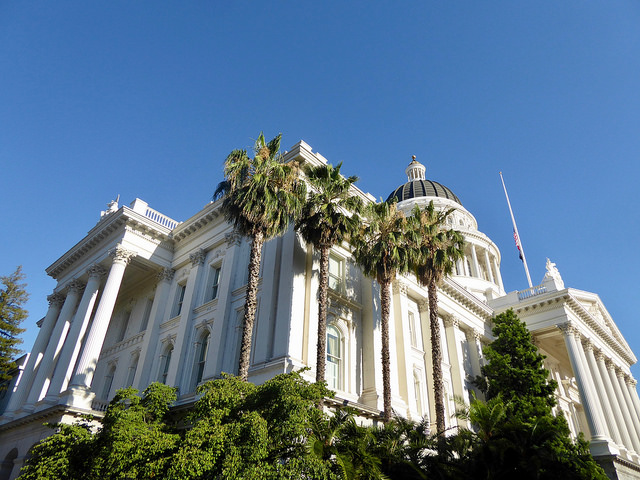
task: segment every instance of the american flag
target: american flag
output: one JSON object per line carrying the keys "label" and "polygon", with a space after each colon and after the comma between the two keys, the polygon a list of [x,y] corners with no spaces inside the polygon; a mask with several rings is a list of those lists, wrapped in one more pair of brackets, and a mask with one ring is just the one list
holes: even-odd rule
{"label": "american flag", "polygon": [[519,257],[521,261],[524,261],[520,240],[517,232],[514,227],[513,234],[515,242],[517,248],[519,253]]}

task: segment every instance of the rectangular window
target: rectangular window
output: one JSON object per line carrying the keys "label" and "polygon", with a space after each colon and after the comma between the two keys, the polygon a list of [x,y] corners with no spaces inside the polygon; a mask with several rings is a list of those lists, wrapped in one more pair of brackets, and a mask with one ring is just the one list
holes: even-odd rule
{"label": "rectangular window", "polygon": [[219,265],[215,267],[211,267],[209,277],[208,283],[206,300],[208,301],[216,299],[218,296],[219,283],[220,277],[220,273],[221,269]]}
{"label": "rectangular window", "polygon": [[122,318],[119,332],[117,342],[120,342],[124,340],[129,323],[131,315],[131,311],[126,311],[122,316]]}
{"label": "rectangular window", "polygon": [[176,299],[176,303],[174,309],[174,317],[180,315],[182,308],[186,289],[186,285],[178,285],[178,289]]}
{"label": "rectangular window", "polygon": [[336,390],[341,387],[341,365],[342,361],[341,342],[341,338],[340,333],[337,328],[333,326],[329,326],[327,329],[327,343],[326,378],[327,386],[331,389]]}
{"label": "rectangular window", "polygon": [[340,292],[344,292],[344,260],[336,256],[330,255],[329,260],[329,288],[335,291]]}
{"label": "rectangular window", "polygon": [[408,312],[409,324],[409,330],[411,345],[413,347],[418,347],[418,335],[414,312],[410,311]]}
{"label": "rectangular window", "polygon": [[148,323],[150,318],[153,301],[152,299],[147,299],[144,312],[143,315],[139,332],[142,332],[146,330],[148,326]]}

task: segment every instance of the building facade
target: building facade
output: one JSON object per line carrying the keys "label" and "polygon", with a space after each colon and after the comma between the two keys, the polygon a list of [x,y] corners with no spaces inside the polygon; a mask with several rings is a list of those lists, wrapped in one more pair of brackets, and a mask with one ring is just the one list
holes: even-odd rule
{"label": "building facade", "polygon": [[[196,387],[202,382],[237,370],[250,243],[235,233],[220,211],[220,201],[212,202],[184,222],[176,222],[137,199],[128,207],[112,203],[89,233],[46,270],[57,281],[37,338],[0,418],[0,479],[14,479],[33,445],[51,432],[43,422],[72,422],[87,413],[99,419],[118,388],[130,386],[142,389],[155,380],[178,387],[180,405],[194,403]],[[448,427],[456,427],[454,396],[469,400],[473,378],[481,373],[483,345],[491,341],[491,317],[511,307],[527,323],[554,379],[558,380],[558,408],[564,412],[574,435],[582,431],[591,442],[592,451],[612,478],[640,478],[640,402],[630,368],[637,360],[597,295],[565,287],[555,265],[548,261],[543,283],[531,289],[506,293],[500,271],[500,253],[496,245],[478,229],[477,221],[449,188],[425,178],[425,167],[414,160],[407,168],[408,181],[390,193],[404,212],[433,200],[438,208],[454,208],[449,223],[466,237],[465,254],[438,293]],[[249,373],[251,381],[259,383],[279,373],[310,366],[307,377],[313,381],[317,324],[318,256],[291,228],[286,234],[265,244],[261,269],[256,320]],[[331,249],[326,378],[338,401],[358,408],[362,415],[376,419],[382,407],[379,286],[361,274],[346,244]],[[397,277],[393,285],[390,327],[393,407],[397,413],[416,420],[424,416],[435,421],[427,294],[411,275]],[[284,157],[317,166],[327,161],[301,140]],[[354,187],[354,193],[368,203],[376,200]]]}

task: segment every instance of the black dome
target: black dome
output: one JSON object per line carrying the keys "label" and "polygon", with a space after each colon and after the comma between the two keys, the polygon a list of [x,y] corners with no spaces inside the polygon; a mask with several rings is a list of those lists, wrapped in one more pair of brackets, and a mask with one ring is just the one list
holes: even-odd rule
{"label": "black dome", "polygon": [[386,200],[389,201],[395,198],[397,202],[420,197],[437,197],[449,199],[454,201],[461,205],[462,204],[458,197],[447,187],[437,182],[426,180],[419,179],[410,181],[399,187],[392,192]]}

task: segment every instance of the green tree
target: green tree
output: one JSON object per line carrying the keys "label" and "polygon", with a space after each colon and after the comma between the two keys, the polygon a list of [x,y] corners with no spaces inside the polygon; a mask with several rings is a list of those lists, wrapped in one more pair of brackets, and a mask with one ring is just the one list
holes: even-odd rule
{"label": "green tree", "polygon": [[364,274],[376,280],[380,286],[381,312],[381,327],[383,382],[384,421],[388,422],[391,418],[391,396],[390,373],[389,338],[390,287],[397,274],[406,272],[410,266],[411,250],[406,236],[407,230],[407,220],[403,213],[397,209],[395,203],[382,202],[369,204],[365,211],[366,223],[354,237],[352,241],[355,260],[361,267]]}
{"label": "green tree", "polygon": [[442,355],[439,323],[438,318],[438,296],[437,287],[441,284],[445,277],[451,274],[457,260],[463,257],[464,239],[460,232],[447,227],[446,219],[453,213],[453,209],[449,209],[440,211],[435,208],[433,201],[430,201],[427,207],[422,210],[416,206],[410,218],[410,227],[414,236],[418,243],[416,250],[417,255],[413,259],[413,266],[417,279],[422,285],[427,287],[428,293],[431,346],[432,353],[433,377],[437,433],[443,433],[445,428],[444,387],[442,369]]}
{"label": "green tree", "polygon": [[243,380],[248,380],[251,344],[257,304],[257,289],[263,244],[268,240],[284,233],[293,219],[299,215],[306,192],[305,184],[300,180],[297,165],[284,163],[279,152],[281,136],[280,134],[266,144],[264,136],[261,132],[254,146],[254,158],[250,157],[245,150],[235,150],[230,153],[225,162],[225,180],[218,185],[213,198],[223,195],[222,211],[227,219],[232,222],[239,233],[251,239],[251,246],[245,302],[238,373]]}
{"label": "green tree", "polygon": [[316,382],[325,382],[327,302],[329,275],[329,257],[331,247],[341,243],[352,235],[360,225],[359,214],[362,208],[362,201],[352,193],[351,186],[358,180],[354,175],[346,178],[340,174],[341,163],[334,168],[331,164],[314,166],[305,166],[304,170],[309,188],[308,194],[300,216],[296,223],[296,228],[306,242],[311,244],[320,254],[320,265],[318,299],[318,320],[316,362]]}
{"label": "green tree", "polygon": [[21,352],[17,347],[23,340],[18,336],[26,330],[20,327],[21,322],[27,317],[28,313],[23,307],[29,296],[26,290],[26,284],[21,282],[26,278],[20,265],[11,275],[0,277],[0,283],[4,286],[0,291],[0,389],[4,389],[12,377],[11,372],[16,369],[15,358]]}

